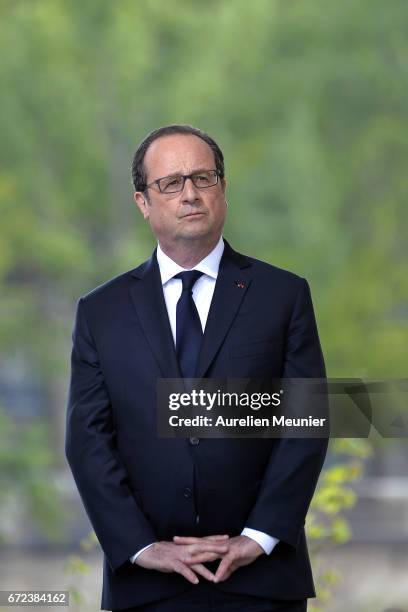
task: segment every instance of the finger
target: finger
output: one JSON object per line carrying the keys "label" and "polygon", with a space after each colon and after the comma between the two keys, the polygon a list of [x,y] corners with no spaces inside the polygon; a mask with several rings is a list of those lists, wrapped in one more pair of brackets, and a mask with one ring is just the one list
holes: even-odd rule
{"label": "finger", "polygon": [[222,554],[210,552],[205,552],[198,554],[192,555],[186,552],[180,555],[179,559],[185,564],[190,566],[197,563],[204,563],[215,560],[224,558]]}
{"label": "finger", "polygon": [[221,561],[218,567],[215,575],[214,582],[217,583],[224,580],[229,577],[229,576],[232,572],[231,568],[232,562],[232,561],[231,557],[225,556]]}
{"label": "finger", "polygon": [[[199,540],[194,544],[183,544],[175,542],[176,546],[179,546],[181,550],[181,559],[185,562],[191,563],[192,562],[203,562],[207,560],[213,560],[223,556],[229,551],[229,544],[224,541],[222,543],[210,541]],[[198,560],[198,556],[207,553],[212,553],[214,556]]]}
{"label": "finger", "polygon": [[187,545],[188,552],[192,555],[198,554],[206,552],[212,552],[222,554],[228,553],[229,548],[227,544],[220,544],[212,542],[199,542],[201,543]]}
{"label": "finger", "polygon": [[189,567],[194,570],[194,572],[200,575],[210,582],[214,582],[214,574],[203,565],[201,564],[195,564]]}
{"label": "finger", "polygon": [[220,541],[223,542],[229,539],[229,535],[215,535],[211,536],[206,536],[201,538],[197,537],[179,536],[174,536],[173,539],[174,542],[180,544],[194,544],[199,543],[205,541],[212,541],[216,542]]}
{"label": "finger", "polygon": [[[218,559],[222,559],[225,555],[221,553],[217,553],[207,552],[202,554],[202,557],[205,557],[205,560],[198,561],[201,563],[204,563],[217,560]],[[191,560],[192,563],[196,563],[198,558],[198,556],[193,556]]]}
{"label": "finger", "polygon": [[195,573],[186,565],[181,561],[177,560],[173,564],[172,568],[173,567],[174,572],[178,573],[185,577],[190,583],[194,584],[198,584],[199,581]]}
{"label": "finger", "polygon": [[214,582],[220,583],[226,580],[230,577],[233,572],[231,568],[232,567],[230,567],[221,578],[220,578],[216,581],[215,577],[214,580]]}
{"label": "finger", "polygon": [[177,543],[184,544],[192,544],[197,543],[201,541],[201,538],[195,537],[181,536],[177,536],[177,535],[173,537],[173,541]]}

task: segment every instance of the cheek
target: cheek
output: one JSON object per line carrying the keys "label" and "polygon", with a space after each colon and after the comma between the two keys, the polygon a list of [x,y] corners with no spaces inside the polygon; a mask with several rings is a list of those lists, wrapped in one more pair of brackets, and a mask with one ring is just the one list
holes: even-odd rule
{"label": "cheek", "polygon": [[209,207],[211,212],[211,216],[212,216],[214,220],[221,222],[224,220],[226,213],[226,205],[224,199],[221,202],[218,198],[217,201],[211,203],[211,206]]}
{"label": "cheek", "polygon": [[151,210],[150,215],[150,222],[152,227],[163,228],[169,227],[174,224],[174,215],[171,215],[169,211],[164,210]]}

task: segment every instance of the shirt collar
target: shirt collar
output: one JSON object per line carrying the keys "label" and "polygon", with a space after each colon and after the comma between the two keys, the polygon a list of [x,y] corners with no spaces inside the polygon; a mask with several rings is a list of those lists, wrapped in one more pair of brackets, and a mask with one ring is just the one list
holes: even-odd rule
{"label": "shirt collar", "polygon": [[[224,249],[224,242],[222,237],[220,237],[219,241],[212,251],[192,269],[200,271],[209,276],[216,279],[218,275],[219,265]],[[157,245],[157,259],[161,276],[162,286],[177,274],[185,270],[164,253],[159,244]]]}

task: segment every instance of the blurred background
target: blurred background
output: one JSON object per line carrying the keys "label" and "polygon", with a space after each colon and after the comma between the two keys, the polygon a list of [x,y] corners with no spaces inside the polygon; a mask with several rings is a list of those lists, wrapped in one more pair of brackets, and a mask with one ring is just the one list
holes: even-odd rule
{"label": "blurred background", "polygon": [[[310,283],[329,377],[406,378],[408,351],[408,5],[406,0],[345,0],[337,3],[320,0],[152,0],[104,2],[93,0],[0,0],[0,514],[0,589],[71,589],[71,609],[83,612],[100,609],[101,555],[67,467],[63,447],[72,322],[77,298],[113,276],[134,267],[150,255],[155,242],[132,201],[130,166],[135,147],[150,130],[168,123],[190,123],[212,134],[225,152],[230,216],[224,234],[235,249],[305,276]],[[400,612],[408,610],[408,447],[406,439],[385,440],[374,431],[368,440],[333,440],[307,524],[318,596],[308,609],[331,612]]]}

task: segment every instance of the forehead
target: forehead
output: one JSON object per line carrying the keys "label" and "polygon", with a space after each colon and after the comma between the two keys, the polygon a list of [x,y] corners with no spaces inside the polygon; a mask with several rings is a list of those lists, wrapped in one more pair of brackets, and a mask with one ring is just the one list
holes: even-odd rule
{"label": "forehead", "polygon": [[188,174],[196,170],[205,169],[211,169],[215,168],[214,154],[208,144],[200,138],[194,135],[176,134],[162,137],[154,141],[147,150],[144,160],[144,166],[149,180],[176,173]]}

